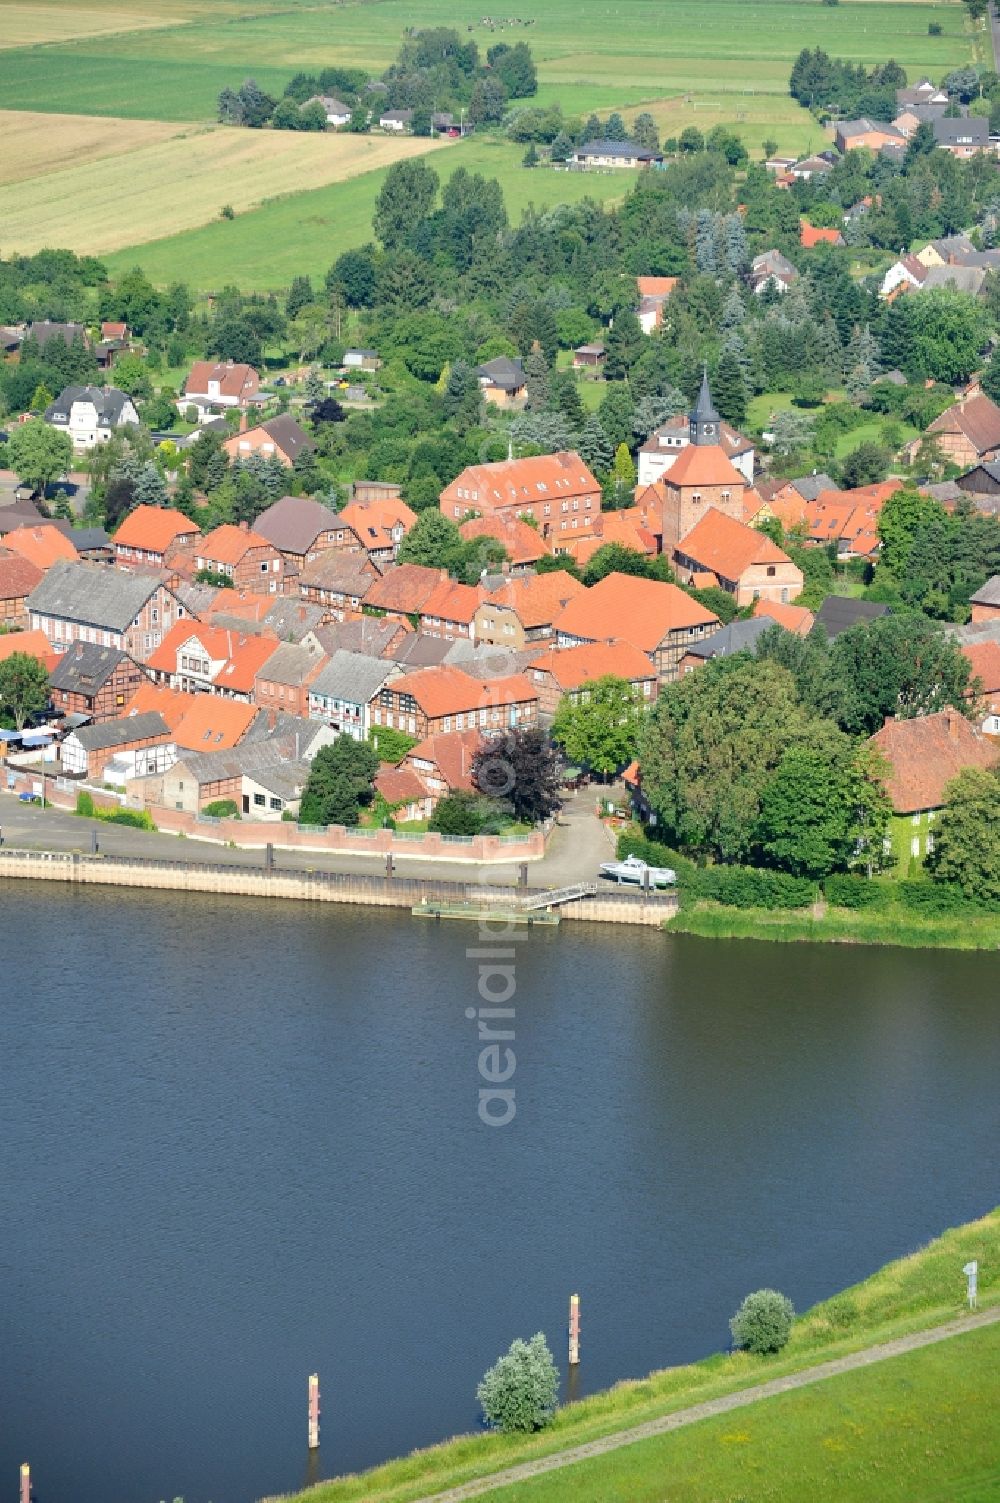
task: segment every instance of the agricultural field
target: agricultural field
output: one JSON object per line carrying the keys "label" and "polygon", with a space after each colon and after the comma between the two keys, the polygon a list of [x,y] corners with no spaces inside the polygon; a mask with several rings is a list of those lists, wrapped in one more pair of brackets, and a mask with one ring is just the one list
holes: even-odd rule
{"label": "agricultural field", "polygon": [[[289,193],[231,221],[217,219],[191,231],[102,257],[113,277],[138,264],[156,285],[179,279],[200,290],[211,291],[230,281],[250,291],[286,288],[296,273],[321,277],[341,252],[371,239],[372,211],[385,174],[384,168],[310,192]],[[591,174],[522,167],[523,147],[476,136],[446,145],[433,155],[432,165],[444,182],[459,165],[500,181],[511,221],[518,223],[529,204],[540,210],[585,199],[616,201],[634,185],[635,175],[626,171]],[[9,230],[3,239],[11,244]]]}
{"label": "agricultural field", "polygon": [[[275,195],[343,183],[360,176],[369,176],[405,157],[447,151],[447,145],[427,139],[313,134],[203,126],[185,130],[174,127],[166,140],[137,141],[125,154],[96,156],[62,170],[42,172],[28,180],[0,185],[0,220],[4,225],[4,249],[30,253],[44,247],[69,244],[76,252],[100,255],[172,232],[186,231],[219,217],[224,203],[240,213]],[[44,117],[59,124],[55,133],[64,148],[75,127],[62,128],[66,117]],[[126,128],[153,122],[122,122]]]}
{"label": "agricultural field", "polygon": [[[318,7],[314,0],[217,0],[208,12],[191,0],[170,0],[129,13],[117,0],[90,0],[78,11],[63,0],[0,0],[0,198],[6,251],[60,245],[110,256],[113,269],[140,261],[157,282],[182,277],[203,291],[230,279],[248,287],[281,287],[298,271],[322,271],[339,252],[369,237],[371,211],[387,165],[410,147],[366,137],[369,155],[338,137],[314,141],[294,133],[212,131],[218,92],[251,76],[277,96],[295,71],[343,64],[381,71],[395,56],[406,28],[448,24],[475,39],[483,52],[496,41],[528,40],[539,70],[538,104],[560,103],[567,116],[649,109],[665,136],[692,126],[733,125],[755,156],[769,137],[786,150],[820,149],[824,132],[786,92],[791,63],[804,44],[870,64],[895,56],[912,75],[939,78],[982,46],[967,30],[961,0],[844,0],[832,7],[815,0],[703,0],[555,0],[514,9],[525,25],[484,24],[482,0],[341,0]],[[439,164],[444,174],[461,164],[499,177],[514,221],[530,201],[540,208],[589,196],[603,201],[628,191],[629,174],[573,175],[521,168],[523,150],[483,137],[454,144]],[[38,118],[57,113],[60,162]],[[237,220],[219,223],[222,204],[232,203]],[[940,24],[942,36],[929,37],[928,22]]]}

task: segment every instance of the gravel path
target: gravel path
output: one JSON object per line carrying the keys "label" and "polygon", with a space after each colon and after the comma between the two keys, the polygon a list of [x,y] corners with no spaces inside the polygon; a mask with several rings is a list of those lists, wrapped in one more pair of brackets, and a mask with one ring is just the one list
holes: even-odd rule
{"label": "gravel path", "polygon": [[458,1503],[550,1472],[742,1407],[957,1336],[1000,1321],[1000,1306],[893,1340],[764,1383],[682,1409],[643,1424],[505,1470],[420,1499],[416,1503]]}

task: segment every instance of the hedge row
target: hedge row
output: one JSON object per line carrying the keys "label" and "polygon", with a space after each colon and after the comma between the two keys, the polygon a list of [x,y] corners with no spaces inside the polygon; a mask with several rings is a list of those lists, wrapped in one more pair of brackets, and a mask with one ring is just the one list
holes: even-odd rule
{"label": "hedge row", "polygon": [[818,896],[816,884],[809,880],[770,870],[724,865],[698,867],[691,860],[659,843],[631,833],[622,833],[618,843],[619,860],[634,854],[651,865],[672,867],[677,873],[679,889],[683,898],[706,898],[725,905],[744,908],[793,909],[809,906]]}
{"label": "hedge row", "polygon": [[862,876],[846,874],[829,876],[823,880],[824,897],[833,906],[851,909],[863,909],[884,908],[890,906],[893,900],[892,890],[885,885],[873,882]]}
{"label": "hedge row", "polygon": [[90,792],[80,791],[77,796],[75,812],[79,816],[99,819],[103,822],[127,826],[155,833],[156,827],[148,810],[134,810],[122,808],[112,809],[96,805]]}

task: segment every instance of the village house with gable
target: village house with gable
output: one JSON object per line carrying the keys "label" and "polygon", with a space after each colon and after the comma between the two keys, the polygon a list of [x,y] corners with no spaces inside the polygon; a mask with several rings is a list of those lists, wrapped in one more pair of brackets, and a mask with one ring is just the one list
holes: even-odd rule
{"label": "village house with gable", "polygon": [[323,623],[348,621],[360,617],[362,602],[368,592],[381,576],[378,568],[364,553],[348,553],[335,547],[323,551],[303,566],[297,580],[300,598],[323,609]]}
{"label": "village house with gable", "polygon": [[441,666],[417,671],[386,682],[372,710],[374,726],[383,725],[423,739],[433,734],[476,729],[483,737],[495,736],[507,730],[528,728],[537,722],[538,698],[536,690],[523,674],[485,680],[477,679],[455,667]]}
{"label": "village house with gable", "polygon": [[192,544],[188,550],[198,571],[210,571],[214,574],[227,576],[236,590],[259,594],[277,594],[283,590],[285,562],[281,554],[268,540],[245,525],[223,524]]}
{"label": "village house with gable", "polygon": [[699,587],[718,586],[734,597],[738,606],[747,606],[761,598],[788,604],[802,592],[804,581],[802,572],[769,536],[710,507],[674,548],[673,558],[678,580]]}
{"label": "village house with gable", "polygon": [[77,641],[61,655],[50,676],[50,689],[52,705],[62,716],[81,715],[96,723],[120,717],[140,686],[150,680],[146,670],[124,650]]}
{"label": "village house with gable", "polygon": [[564,451],[526,459],[502,461],[468,467],[441,492],[440,510],[458,522],[473,512],[488,516],[532,518],[543,540],[555,540],[559,535],[574,531],[590,531],[601,509],[601,487],[577,453]]}
{"label": "village house with gable", "polygon": [[536,686],[539,694],[539,712],[544,719],[554,716],[561,699],[567,695],[574,701],[579,698],[583,686],[605,677],[614,677],[629,682],[638,701],[648,706],[656,702],[659,685],[658,676],[647,655],[629,642],[614,641],[548,650],[532,660],[525,673]]}
{"label": "village house with gable", "polygon": [[189,407],[195,408],[198,423],[203,423],[221,411],[231,408],[242,408],[254,402],[259,396],[260,380],[258,372],[248,364],[232,362],[215,362],[203,360],[194,362],[184,384],[183,394],[178,398],[177,406],[182,416]]}
{"label": "village house with gable", "polygon": [[944,806],[946,786],[966,767],[991,768],[1000,760],[1000,747],[973,727],[957,710],[950,709],[909,719],[891,719],[866,742],[885,758],[890,768],[884,782],[895,814],[894,832],[897,855],[922,860],[933,850],[933,825],[938,811]]}
{"label": "village house with gable", "polygon": [[74,642],[81,641],[122,649],[139,663],[146,663],[174,624],[188,614],[177,595],[154,575],[133,574],[96,564],[64,561],[55,563],[28,598],[27,605],[31,628],[43,631],[57,653],[65,652]]}
{"label": "village house with gable", "polygon": [[393,662],[342,649],[334,652],[309,685],[308,712],[310,718],[320,720],[339,735],[346,734],[359,741],[367,739],[373,723],[372,706],[387,681],[399,672]]}
{"label": "village house with gable", "polygon": [[484,592],[475,612],[474,635],[478,643],[521,649],[552,640],[555,619],[569,601],[585,591],[584,585],[565,570],[557,570],[549,573],[505,580]]}
{"label": "village house with gable", "polygon": [[43,578],[43,570],[34,563],[13,551],[0,547],[0,625],[11,631],[21,632],[28,624],[27,598]]}
{"label": "village house with gable", "polygon": [[719,618],[675,585],[613,572],[567,604],[554,623],[558,647],[571,647],[589,643],[630,642],[649,657],[661,682],[670,681],[677,676],[677,665],[688,645],[720,629]]}
{"label": "village house with gable", "polygon": [[160,568],[164,567],[165,555],[170,548],[194,543],[202,535],[196,523],[172,508],[147,505],[139,505],[124,518],[114,536],[113,543],[116,563],[121,565],[142,564]]}

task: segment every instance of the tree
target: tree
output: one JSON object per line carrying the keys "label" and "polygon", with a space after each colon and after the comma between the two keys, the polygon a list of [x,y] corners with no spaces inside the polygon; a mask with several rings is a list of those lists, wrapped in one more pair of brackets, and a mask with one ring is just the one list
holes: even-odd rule
{"label": "tree", "polygon": [[352,826],[358,824],[360,807],[371,802],[373,795],[373,782],[379,766],[378,752],[370,745],[344,733],[335,742],[320,749],[313,760],[300,804],[299,823],[321,825],[338,824]]}
{"label": "tree", "polygon": [[442,834],[460,836],[475,836],[481,832],[489,809],[487,802],[480,795],[464,790],[457,791],[440,799],[436,805],[429,823],[429,830]]}
{"label": "tree", "polygon": [[886,478],[892,457],[890,451],[882,445],[873,441],[865,441],[860,444],[845,457],[840,466],[842,486],[848,489],[873,484]]}
{"label": "tree", "polygon": [[546,819],[560,807],[560,769],[557,756],[541,730],[534,728],[510,730],[482,745],[474,757],[471,770],[473,784],[487,797],[502,801],[517,820],[533,825]]}
{"label": "tree", "polygon": [[150,461],[143,465],[134,479],[133,494],[134,504],[161,507],[167,504],[168,498],[166,485],[160,469],[154,462]]}
{"label": "tree", "polygon": [[586,565],[583,576],[584,582],[589,588],[613,572],[647,578],[663,578],[662,569],[667,561],[661,557],[655,560],[638,551],[618,542],[608,542],[597,548]]}
{"label": "tree", "polygon": [[763,790],[756,837],[765,860],[797,876],[821,878],[846,867],[853,852],[853,787],[847,764],[808,746],[791,746],[785,751],[771,779]]}
{"label": "tree", "polygon": [[12,720],[17,730],[22,730],[26,723],[44,710],[49,700],[49,679],[44,664],[37,658],[28,653],[14,652],[0,664],[0,715]]}
{"label": "tree", "polygon": [[619,503],[624,499],[629,498],[636,484],[636,471],[634,462],[627,444],[621,442],[615,452],[612,473],[612,480],[615,496]]}
{"label": "tree", "polygon": [[591,470],[599,474],[606,472],[610,466],[612,458],[612,449],[598,414],[592,413],[588,416],[580,437],[578,451],[581,457]]}
{"label": "tree", "polygon": [[459,527],[439,510],[431,508],[421,513],[416,523],[399,546],[398,562],[417,564],[433,568],[453,569],[457,564],[464,546]]}
{"label": "tree", "polygon": [[377,197],[372,223],[376,235],[386,249],[398,248],[405,243],[430,215],[439,187],[438,175],[424,160],[417,158],[397,162],[389,170]]}
{"label": "tree", "polygon": [[70,469],[73,452],[70,435],[36,418],[12,428],[7,443],[7,462],[22,481],[36,491],[43,491],[46,485],[65,475]]}
{"label": "tree", "polygon": [[499,78],[486,77],[477,81],[472,90],[469,105],[469,119],[473,124],[496,123],[503,119],[507,101],[507,90]]}
{"label": "tree", "polygon": [[980,300],[952,288],[936,288],[916,296],[897,299],[886,312],[881,348],[887,365],[902,368],[910,378],[930,379],[953,385],[965,381],[977,366],[991,334],[991,320]]}
{"label": "tree", "polygon": [[596,680],[585,682],[572,694],[564,695],[558,706],[551,730],[552,738],[563,747],[570,761],[608,776],[634,758],[644,711],[629,681],[609,675]]}
{"label": "tree", "polygon": [[703,152],[705,143],[702,132],[695,127],[687,127],[681,133],[678,139],[679,150],[683,153]]}
{"label": "tree", "polygon": [[721,355],[713,385],[713,396],[720,414],[727,422],[739,428],[746,418],[748,394],[742,369],[733,349],[726,349]]}
{"label": "tree", "polygon": [[528,1341],[516,1339],[508,1351],[486,1373],[477,1388],[477,1396],[488,1424],[504,1433],[536,1431],[551,1422],[557,1406],[559,1375],[544,1335],[539,1333]]}
{"label": "tree", "polygon": [[830,648],[831,671],[842,685],[844,698],[840,716],[841,726],[851,735],[871,735],[882,727],[887,716],[910,718],[955,706],[971,717],[975,711],[967,699],[971,664],[940,622],[918,615],[889,615],[851,627],[837,636]]}
{"label": "tree", "polygon": [[644,111],[637,115],[634,122],[631,138],[636,144],[648,150],[655,152],[659,151],[659,138],[656,123],[652,115]]}
{"label": "tree", "polygon": [[785,1346],[790,1336],[795,1314],[793,1304],[784,1296],[773,1289],[761,1289],[746,1296],[729,1324],[734,1343],[739,1348],[760,1355],[777,1353]]}
{"label": "tree", "polygon": [[946,804],[934,826],[934,849],[927,861],[935,880],[957,884],[967,897],[993,905],[1000,904],[1000,773],[997,769],[965,768],[945,789]]}

